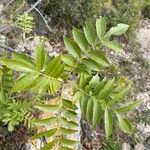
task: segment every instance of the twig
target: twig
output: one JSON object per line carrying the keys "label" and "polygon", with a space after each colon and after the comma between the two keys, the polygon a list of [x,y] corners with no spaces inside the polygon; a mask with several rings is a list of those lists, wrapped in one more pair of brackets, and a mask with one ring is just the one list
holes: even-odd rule
{"label": "twig", "polygon": [[8,2],[4,9],[5,9],[15,0],[12,0]]}
{"label": "twig", "polygon": [[49,30],[51,32],[53,32],[51,28],[49,26],[47,22],[39,10],[35,7],[34,9],[37,11],[43,20],[46,26]]}
{"label": "twig", "polygon": [[29,13],[30,12],[34,9],[35,9],[36,6],[41,2],[42,2],[42,0],[38,0],[34,5],[33,4],[31,8],[28,8],[30,9],[25,12],[25,13]]}
{"label": "twig", "polygon": [[1,44],[0,43],[0,48],[2,48],[10,52],[14,52],[15,50],[12,48],[8,46]]}

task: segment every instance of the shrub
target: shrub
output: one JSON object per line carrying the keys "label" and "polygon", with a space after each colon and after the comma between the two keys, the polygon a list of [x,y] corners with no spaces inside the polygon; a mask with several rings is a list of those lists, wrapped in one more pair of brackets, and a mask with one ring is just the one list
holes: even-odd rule
{"label": "shrub", "polygon": [[[124,114],[125,113],[132,110],[140,104],[141,104],[142,100],[127,104],[123,107],[121,103],[129,92],[131,85],[121,85],[116,78],[110,79],[102,76],[100,72],[112,63],[106,58],[105,53],[101,51],[100,47],[106,47],[113,50],[117,53],[121,53],[123,49],[120,43],[113,39],[112,36],[118,36],[124,34],[127,30],[129,26],[125,24],[118,24],[117,26],[107,29],[105,18],[101,17],[94,24],[88,21],[82,31],[74,27],[72,31],[73,35],[73,39],[64,36],[64,43],[68,52],[67,54],[62,54],[52,58],[49,57],[44,49],[44,39],[41,40],[34,52],[34,57],[32,58],[20,53],[13,53],[12,59],[2,58],[1,57],[0,62],[7,67],[20,73],[19,79],[14,80],[15,84],[11,90],[11,94],[15,94],[22,91],[26,91],[27,92],[32,91],[38,95],[43,95],[46,93],[57,96],[57,92],[62,90],[63,88],[69,81],[74,88],[74,96],[71,100],[65,99],[59,94],[56,101],[51,101],[48,105],[44,102],[40,104],[35,104],[35,108],[45,112],[50,112],[50,118],[34,120],[33,124],[37,126],[44,126],[48,130],[36,134],[33,139],[39,138],[43,136],[47,137],[51,137],[51,141],[42,148],[44,150],[51,149],[53,146],[56,149],[72,149],[74,145],[79,142],[70,137],[70,135],[75,134],[78,126],[77,121],[77,104],[80,104],[83,116],[86,118],[93,128],[97,128],[99,124],[103,123],[105,128],[106,140],[111,136],[113,128],[116,124],[114,124],[115,117],[118,120],[117,125],[125,132],[130,134],[134,132],[131,124]],[[76,81],[69,80],[69,76],[76,73]]]}

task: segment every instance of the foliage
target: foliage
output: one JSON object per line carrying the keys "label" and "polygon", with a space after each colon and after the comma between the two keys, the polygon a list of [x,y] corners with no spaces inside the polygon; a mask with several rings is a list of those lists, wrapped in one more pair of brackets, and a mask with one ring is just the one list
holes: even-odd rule
{"label": "foliage", "polygon": [[62,97],[64,96],[58,96],[58,101],[53,101],[49,104],[34,105],[36,108],[44,112],[49,112],[50,118],[37,120],[33,123],[38,126],[45,126],[46,131],[37,133],[33,138],[39,138],[43,136],[50,137],[50,142],[43,147],[43,150],[51,149],[53,146],[57,149],[72,149],[77,142],[70,138],[70,134],[76,134],[78,125],[76,122],[77,115],[76,110],[77,108],[76,103],[80,103],[82,113],[92,125],[94,129],[103,121],[107,140],[110,136],[114,125],[113,121],[116,117],[118,120],[118,124],[123,131],[127,133],[132,133],[132,125],[124,115],[125,112],[132,110],[140,104],[141,104],[142,100],[133,103],[122,107],[120,104],[124,99],[130,89],[130,85],[121,86],[121,84],[115,79],[106,79],[106,77],[101,77],[101,70],[110,65],[110,61],[106,57],[103,51],[98,50],[101,48],[106,47],[120,53],[123,51],[122,45],[112,37],[124,34],[128,28],[128,25],[124,24],[118,24],[117,26],[107,29],[105,18],[101,17],[94,24],[88,21],[82,31],[74,27],[72,31],[73,39],[64,36],[64,43],[69,53],[67,54],[62,54],[52,58],[48,55],[44,48],[44,39],[42,39],[34,51],[34,56],[32,58],[20,53],[13,53],[12,57],[11,59],[1,58],[0,62],[7,67],[20,73],[15,85],[10,90],[10,94],[16,94],[23,91],[27,92],[31,91],[36,94],[44,95],[46,92],[57,97],[57,94],[69,80],[70,75],[77,74],[77,79],[76,83],[70,81],[75,89],[74,94],[74,100],[67,100]]}
{"label": "foliage", "polygon": [[11,96],[10,92],[13,86],[13,80],[12,71],[5,66],[4,65],[1,69],[1,74],[0,79],[1,83],[0,94],[0,119],[1,121],[8,125],[8,130],[11,131],[13,130],[15,125],[19,125],[17,124],[24,122],[29,128],[30,126],[30,122],[32,118],[31,112],[34,110],[31,110],[31,102],[24,101],[20,100],[16,100],[13,98],[11,98]]}
{"label": "foliage", "polygon": [[141,11],[142,12],[143,11],[146,17],[149,11],[147,11],[149,7],[149,2],[146,0],[78,0],[74,1],[66,0],[55,1],[49,0],[49,1],[45,8],[45,14],[52,18],[53,22],[57,23],[58,22],[62,24],[63,26],[64,22],[67,24],[67,27],[76,25],[77,26],[81,26],[85,21],[90,20],[94,21],[95,19],[101,15],[105,15],[109,25],[115,25],[119,22],[124,23],[129,25],[130,27],[127,33],[128,37],[129,40],[133,40],[140,21],[142,17]]}

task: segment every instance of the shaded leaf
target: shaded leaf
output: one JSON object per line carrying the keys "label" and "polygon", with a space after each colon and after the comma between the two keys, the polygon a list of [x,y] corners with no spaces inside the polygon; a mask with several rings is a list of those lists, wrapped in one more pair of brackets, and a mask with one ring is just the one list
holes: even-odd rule
{"label": "shaded leaf", "polygon": [[117,52],[122,52],[123,50],[122,45],[121,47],[120,43],[114,40],[112,41],[106,40],[102,42],[105,46]]}
{"label": "shaded leaf", "polygon": [[96,31],[93,24],[89,22],[86,22],[86,24],[84,28],[83,27],[84,33],[86,38],[89,43],[89,44],[93,45],[96,39]]}
{"label": "shaded leaf", "polygon": [[113,27],[106,33],[105,37],[109,38],[111,35],[122,35],[123,34],[128,30],[129,26],[130,25],[124,24],[119,24],[115,27]]}
{"label": "shaded leaf", "polygon": [[109,63],[109,62],[103,53],[99,51],[94,51],[92,50],[88,52],[87,55],[88,57],[92,59],[96,62],[101,65],[108,65]]}
{"label": "shaded leaf", "polygon": [[132,132],[132,126],[130,122],[129,122],[127,118],[122,118],[122,116],[120,114],[116,113],[119,123],[120,128],[125,132],[131,134]]}
{"label": "shaded leaf", "polygon": [[128,105],[121,108],[117,109],[117,112],[121,113],[125,113],[135,109],[137,107],[144,101],[142,100],[138,100],[140,101],[136,101],[129,104]]}
{"label": "shaded leaf", "polygon": [[88,46],[88,43],[84,35],[85,34],[76,28],[74,26],[72,31],[74,40],[79,46],[83,51],[86,51]]}
{"label": "shaded leaf", "polygon": [[92,124],[94,128],[98,127],[96,126],[100,124],[101,116],[101,108],[100,104],[96,98],[93,98],[94,105],[93,108],[93,117]]}
{"label": "shaded leaf", "polygon": [[86,117],[89,122],[92,122],[93,112],[93,100],[91,99],[89,99],[87,105],[86,113]]}
{"label": "shaded leaf", "polygon": [[37,46],[34,52],[34,55],[35,63],[37,67],[37,68],[39,71],[43,69],[44,64],[45,60],[45,56],[44,43],[42,42],[40,42]]}
{"label": "shaded leaf", "polygon": [[68,50],[71,55],[72,53],[72,56],[76,57],[80,57],[81,53],[81,51],[78,45],[73,41],[66,37],[64,37],[64,41],[65,45]]}
{"label": "shaded leaf", "polygon": [[96,22],[96,28],[97,34],[100,40],[102,37],[103,37],[106,31],[106,22],[104,17],[100,17],[100,19],[97,19]]}
{"label": "shaded leaf", "polygon": [[58,111],[59,107],[58,105],[39,105],[34,107],[36,107],[36,108],[42,111],[47,112],[53,112]]}
{"label": "shaded leaf", "polygon": [[34,73],[30,73],[26,75],[22,78],[17,81],[15,85],[12,89],[12,92],[21,91],[26,89],[30,87],[30,84],[31,86],[33,82],[38,78],[39,74],[36,72],[32,72]]}
{"label": "shaded leaf", "polygon": [[44,136],[45,137],[47,138],[48,136],[48,138],[54,136],[57,130],[57,128],[56,128],[43,132],[38,133],[33,136],[32,135],[32,140],[38,139]]}
{"label": "shaded leaf", "polygon": [[115,96],[111,99],[113,100],[109,101],[108,105],[113,105],[124,100],[125,97],[128,93],[131,87],[130,85],[128,86],[124,88],[123,87],[123,91],[122,89],[119,93],[115,94]]}
{"label": "shaded leaf", "polygon": [[112,116],[107,107],[106,107],[104,115],[105,131],[106,137],[107,140],[109,137],[112,133]]}
{"label": "shaded leaf", "polygon": [[13,70],[24,72],[31,72],[35,71],[34,68],[21,61],[20,61],[13,59],[5,59],[1,58],[0,61],[0,62],[4,64],[9,68]]}

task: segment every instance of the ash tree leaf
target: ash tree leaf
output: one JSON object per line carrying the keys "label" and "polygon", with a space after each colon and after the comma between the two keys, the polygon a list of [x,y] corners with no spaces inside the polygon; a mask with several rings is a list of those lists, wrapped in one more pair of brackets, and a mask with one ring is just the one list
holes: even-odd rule
{"label": "ash tree leaf", "polygon": [[12,59],[5,59],[1,58],[0,61],[3,65],[4,64],[9,68],[13,70],[24,72],[31,72],[35,71],[34,68],[29,65],[28,65],[24,62],[18,60]]}
{"label": "ash tree leaf", "polygon": [[55,95],[55,93],[59,90],[61,85],[60,81],[56,80],[51,80],[50,85],[51,94],[54,95]]}
{"label": "ash tree leaf", "polygon": [[66,135],[69,135],[74,134],[78,131],[76,130],[69,129],[67,128],[62,128],[64,127],[60,128],[61,132]]}
{"label": "ash tree leaf", "polygon": [[93,100],[91,99],[89,99],[87,104],[86,115],[87,120],[91,123],[92,122],[93,114]]}
{"label": "ash tree leaf", "polygon": [[132,126],[130,122],[129,122],[127,118],[123,118],[119,113],[116,113],[119,123],[120,128],[125,132],[129,134],[133,133],[132,132]]}
{"label": "ash tree leaf", "polygon": [[34,52],[34,58],[36,66],[38,70],[39,71],[43,69],[45,61],[45,56],[44,43],[42,42],[40,42],[36,48]]}
{"label": "ash tree leaf", "polygon": [[101,40],[101,39],[104,35],[106,31],[106,23],[105,18],[101,16],[99,20],[98,18],[96,21],[96,28],[97,34],[100,40]]}
{"label": "ash tree leaf", "polygon": [[87,55],[87,56],[96,62],[101,65],[105,65],[104,66],[109,64],[109,62],[103,53],[99,51],[94,51],[92,50],[88,52]]}
{"label": "ash tree leaf", "polygon": [[44,137],[48,138],[53,136],[53,134],[54,136],[57,130],[57,128],[55,128],[44,132],[42,132],[38,133],[33,136],[32,135],[32,140],[38,139],[44,136]]}
{"label": "ash tree leaf", "polygon": [[58,105],[39,105],[35,106],[37,109],[41,110],[41,111],[54,113],[54,112],[58,111],[59,107]]}
{"label": "ash tree leaf", "polygon": [[74,150],[72,148],[66,147],[62,146],[64,147],[60,147],[60,150]]}
{"label": "ash tree leaf", "polygon": [[77,46],[79,45],[75,43],[77,42],[75,42],[70,39],[66,37],[64,37],[64,43],[66,47],[70,54],[72,54],[72,56],[76,58],[76,57],[79,58],[81,54],[81,51],[79,46]]}
{"label": "ash tree leaf", "polygon": [[61,58],[62,61],[66,64],[72,67],[75,67],[76,66],[76,62],[75,58],[72,57],[72,56],[65,54],[63,54]]}
{"label": "ash tree leaf", "polygon": [[83,58],[82,61],[85,66],[91,70],[100,71],[101,68],[99,64],[93,60],[89,58]]}
{"label": "ash tree leaf", "polygon": [[61,56],[58,56],[54,58],[50,61],[45,70],[46,75],[48,75],[52,77],[55,77],[55,75],[58,70],[59,68],[60,70],[61,62]]}
{"label": "ash tree leaf", "polygon": [[74,40],[79,46],[83,51],[86,51],[88,47],[88,43],[83,32],[82,32],[78,29],[74,27],[73,26],[73,30],[72,31]]}
{"label": "ash tree leaf", "polygon": [[68,146],[77,144],[79,142],[77,141],[64,138],[62,138],[61,141],[64,145],[68,145]]}
{"label": "ash tree leaf", "polygon": [[104,40],[102,41],[103,45],[104,45],[110,49],[111,49],[118,53],[118,52],[122,52],[123,50],[123,49],[119,42],[115,40],[111,41],[107,39],[108,40]]}
{"label": "ash tree leaf", "polygon": [[80,106],[82,111],[82,115],[85,116],[86,116],[86,111],[88,102],[88,98],[86,97],[81,97],[80,100]]}
{"label": "ash tree leaf", "polygon": [[94,75],[96,76],[93,76],[89,83],[89,84],[93,89],[98,83],[99,85],[100,79],[100,78],[98,74]]}
{"label": "ash tree leaf", "polygon": [[105,37],[108,38],[112,35],[122,35],[123,34],[128,30],[129,26],[130,25],[124,24],[119,24],[115,27],[113,27],[106,33]]}
{"label": "ash tree leaf", "polygon": [[33,61],[29,58],[29,57],[24,54],[19,53],[15,52],[13,53],[13,57],[16,61],[17,60],[26,64],[32,68],[36,69],[35,68]]}
{"label": "ash tree leaf", "polygon": [[33,121],[33,124],[40,126],[43,126],[48,127],[53,124],[53,123],[57,121],[57,118],[55,117],[49,117],[51,118],[42,119]]}
{"label": "ash tree leaf", "polygon": [[93,117],[92,124],[94,128],[96,128],[98,124],[99,125],[100,124],[101,116],[101,108],[100,104],[96,98],[93,98],[93,104],[94,102],[93,111]]}
{"label": "ash tree leaf", "polygon": [[23,77],[17,81],[15,85],[12,89],[12,92],[22,91],[28,88],[30,88],[30,87],[37,78],[38,78],[39,74],[36,72],[32,72],[28,74]]}
{"label": "ash tree leaf", "polygon": [[117,108],[117,112],[121,113],[125,113],[135,109],[137,107],[144,101],[142,100],[138,100],[140,101],[136,101],[131,103],[126,106],[122,107],[118,109]]}
{"label": "ash tree leaf", "polygon": [[113,105],[114,105],[119,102],[123,101],[126,95],[128,94],[131,87],[130,85],[126,87],[119,92],[120,93],[115,94],[115,96],[111,99],[113,100],[109,101],[108,105],[112,106]]}
{"label": "ash tree leaf", "polygon": [[106,107],[105,110],[104,116],[105,130],[106,138],[107,140],[112,133],[112,116],[108,109],[108,107]]}
{"label": "ash tree leaf", "polygon": [[84,29],[83,27],[84,33],[86,38],[89,43],[89,44],[93,45],[96,39],[96,31],[94,25],[90,22],[86,22]]}
{"label": "ash tree leaf", "polygon": [[59,118],[62,125],[63,126],[70,128],[74,128],[73,129],[78,127],[78,124],[76,122],[67,120],[66,118],[62,117],[60,118]]}
{"label": "ash tree leaf", "polygon": [[52,149],[55,144],[57,144],[58,140],[56,139],[55,139],[51,141],[47,144],[42,147],[41,150],[48,150]]}
{"label": "ash tree leaf", "polygon": [[105,85],[103,89],[99,92],[98,97],[100,97],[102,99],[108,97],[110,93],[114,88],[115,80],[113,79],[109,81],[105,84]]}

